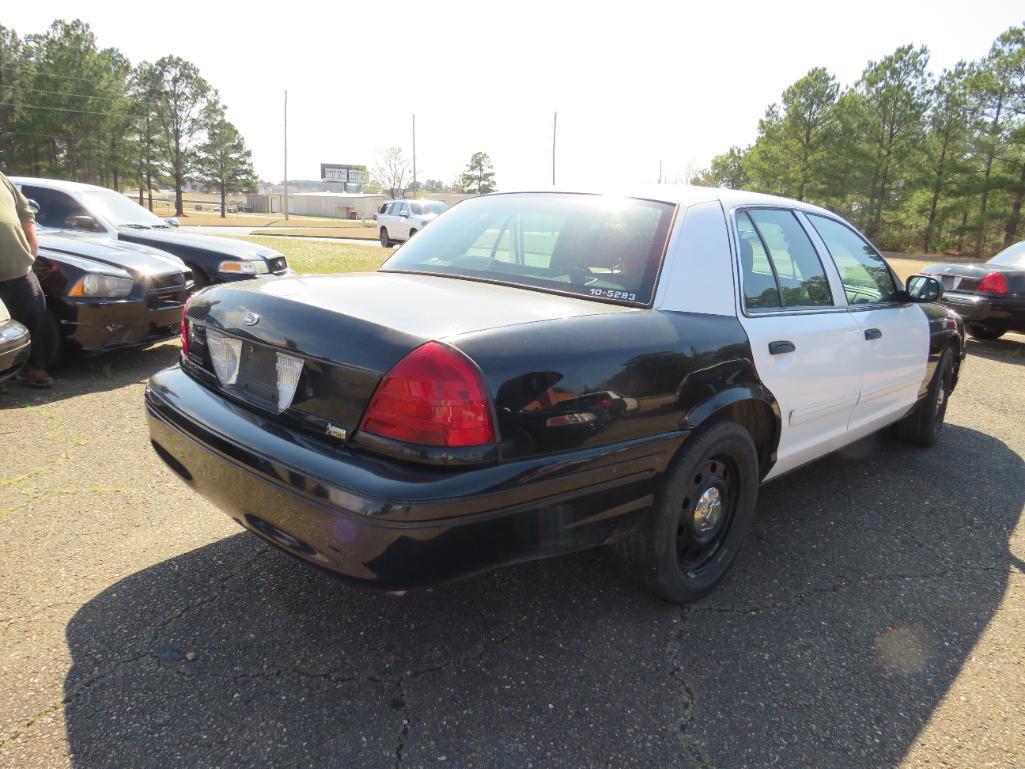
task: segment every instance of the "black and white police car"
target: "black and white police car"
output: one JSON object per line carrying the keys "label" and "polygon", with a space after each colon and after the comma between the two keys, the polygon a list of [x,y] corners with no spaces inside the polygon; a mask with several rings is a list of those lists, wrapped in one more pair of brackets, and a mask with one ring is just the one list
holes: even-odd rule
{"label": "black and white police car", "polygon": [[752,520],[759,485],[885,427],[924,447],[936,442],[964,355],[964,327],[957,315],[938,304],[943,288],[936,277],[913,276],[903,285],[870,242],[836,214],[805,203],[745,192],[661,185],[625,195],[548,192],[502,193],[466,200],[442,214],[373,273],[293,278],[213,287],[196,295],[185,314],[182,363],[151,378],[146,394],[152,445],[173,471],[254,533],[295,556],[364,583],[396,590],[446,580],[512,562],[614,543],[633,572],[666,599],[682,603],[699,599],[724,577]]}

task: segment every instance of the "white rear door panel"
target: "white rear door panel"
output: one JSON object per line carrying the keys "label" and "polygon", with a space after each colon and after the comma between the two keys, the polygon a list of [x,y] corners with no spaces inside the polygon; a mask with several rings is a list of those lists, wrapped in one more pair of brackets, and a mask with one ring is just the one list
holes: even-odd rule
{"label": "white rear door panel", "polygon": [[[862,329],[850,313],[843,310],[808,314],[769,314],[749,317],[741,315],[740,320],[749,337],[757,371],[762,381],[778,400],[782,424],[776,463],[767,478],[774,477],[831,451],[847,442],[848,423],[858,402],[862,362]],[[770,342],[792,341],[794,352],[770,354]]]}

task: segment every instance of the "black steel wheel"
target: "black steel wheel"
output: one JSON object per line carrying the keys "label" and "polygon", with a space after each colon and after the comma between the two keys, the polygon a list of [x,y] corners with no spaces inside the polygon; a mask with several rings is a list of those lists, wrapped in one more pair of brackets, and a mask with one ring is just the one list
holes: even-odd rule
{"label": "black steel wheel", "polygon": [[704,463],[689,480],[686,494],[682,500],[676,535],[676,550],[681,570],[688,574],[696,574],[713,562],[716,554],[728,537],[730,528],[736,516],[737,491],[736,484],[739,480],[739,472],[734,458],[728,454],[715,456]]}
{"label": "black steel wheel", "polygon": [[711,591],[727,573],[735,558],[752,520],[760,478],[757,451],[748,431],[742,425],[724,421],[705,427],[687,439],[662,479],[649,520],[619,546],[619,553],[631,572],[657,594],[674,603],[684,604],[696,601]]}
{"label": "black steel wheel", "polygon": [[893,426],[893,435],[904,442],[923,447],[930,447],[936,444],[944,426],[948,400],[954,384],[953,353],[949,347],[942,352],[926,395],[916,405],[909,414]]}

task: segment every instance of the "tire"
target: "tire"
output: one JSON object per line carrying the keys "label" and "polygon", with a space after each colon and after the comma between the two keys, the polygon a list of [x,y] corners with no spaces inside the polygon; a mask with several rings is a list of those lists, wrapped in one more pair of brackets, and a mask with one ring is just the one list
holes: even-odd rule
{"label": "tire", "polygon": [[[735,558],[753,517],[759,482],[759,466],[756,448],[747,429],[733,422],[717,422],[689,438],[665,474],[658,489],[650,518],[620,546],[619,555],[632,575],[665,600],[682,605],[696,601],[711,592],[727,573]],[[699,502],[705,514],[699,512]]]}
{"label": "tire", "polygon": [[953,353],[947,347],[942,354],[925,397],[921,399],[910,413],[894,426],[893,433],[899,440],[914,445],[927,448],[936,444],[942,431],[948,399],[953,379]]}
{"label": "tire", "polygon": [[194,264],[188,263],[185,265],[193,272],[194,287],[194,291],[198,291],[210,285],[210,281],[205,272]]}
{"label": "tire", "polygon": [[382,227],[380,230],[380,242],[382,247],[388,248],[392,246],[392,242],[389,236],[386,228]]}
{"label": "tire", "polygon": [[411,229],[408,236],[407,241],[412,239],[415,235],[417,233],[417,229]]}
{"label": "tire", "polygon": [[998,339],[1006,333],[1006,330],[972,323],[967,323],[966,328],[967,332],[974,338],[982,340],[994,340]]}

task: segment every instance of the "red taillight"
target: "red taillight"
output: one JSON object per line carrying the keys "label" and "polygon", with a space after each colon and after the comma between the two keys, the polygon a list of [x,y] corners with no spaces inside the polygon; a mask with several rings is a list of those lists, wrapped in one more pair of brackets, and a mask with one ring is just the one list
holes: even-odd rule
{"label": "red taillight", "polygon": [[997,294],[1005,294],[1009,291],[1004,275],[999,272],[991,272],[981,279],[976,289],[977,292]]}
{"label": "red taillight", "polygon": [[436,342],[428,342],[415,350],[393,367],[378,387],[360,425],[362,431],[383,437],[421,445],[454,447],[483,445],[496,442],[489,401],[482,376],[470,360],[452,348]]}
{"label": "red taillight", "polygon": [[183,356],[187,358],[189,356],[188,329],[186,317],[192,298],[190,295],[184,304],[180,330]]}

